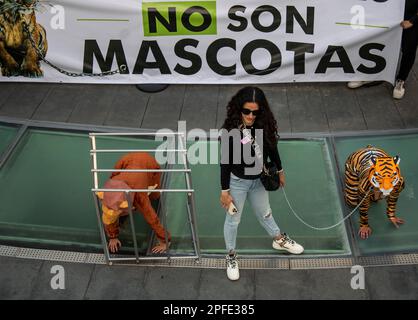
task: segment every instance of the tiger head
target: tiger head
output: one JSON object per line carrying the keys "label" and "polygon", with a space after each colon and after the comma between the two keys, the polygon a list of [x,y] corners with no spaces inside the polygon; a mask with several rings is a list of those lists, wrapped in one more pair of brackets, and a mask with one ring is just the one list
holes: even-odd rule
{"label": "tiger head", "polygon": [[369,180],[373,186],[377,188],[382,192],[385,197],[389,195],[392,191],[395,185],[399,182],[400,174],[400,170],[399,166],[400,160],[399,155],[394,157],[381,157],[377,158],[372,156],[372,166],[369,175]]}

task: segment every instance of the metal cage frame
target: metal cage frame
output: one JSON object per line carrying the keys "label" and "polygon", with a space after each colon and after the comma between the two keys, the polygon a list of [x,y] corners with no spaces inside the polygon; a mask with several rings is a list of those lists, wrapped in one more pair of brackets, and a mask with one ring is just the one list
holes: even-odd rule
{"label": "metal cage frame", "polygon": [[[200,245],[197,230],[197,223],[194,190],[192,184],[191,170],[187,156],[187,143],[185,134],[178,132],[166,132],[162,133],[152,132],[123,132],[107,133],[89,133],[91,148],[90,152],[92,168],[93,187],[91,190],[93,196],[106,263],[110,265],[116,262],[121,262],[134,261],[138,263],[141,260],[158,260],[174,258],[191,258],[200,261],[201,257]],[[144,256],[139,255],[133,215],[133,203],[128,195],[133,192],[159,192],[161,196],[158,207],[157,214],[161,218],[165,231],[165,239],[168,243],[167,226],[167,219],[165,207],[165,193],[173,192],[176,193],[185,193],[187,197],[186,205],[194,252],[194,254],[172,254],[169,247],[165,254],[157,256],[148,255]],[[112,255],[109,251],[108,244],[101,217],[100,202],[96,192],[110,192],[117,191],[125,192],[128,200],[128,207],[135,257],[116,255]],[[161,189],[115,189],[99,188],[99,172],[143,172],[184,173],[185,177],[186,189],[166,189],[167,180],[164,174],[162,178]],[[179,153],[181,156],[183,167],[182,169],[103,169],[98,168],[98,154],[105,153],[132,153],[135,152],[156,152]],[[148,136],[155,137],[161,135],[173,139],[177,138],[179,149],[97,149],[97,144],[96,137],[107,136]],[[152,244],[153,238],[153,234],[150,241]]]}

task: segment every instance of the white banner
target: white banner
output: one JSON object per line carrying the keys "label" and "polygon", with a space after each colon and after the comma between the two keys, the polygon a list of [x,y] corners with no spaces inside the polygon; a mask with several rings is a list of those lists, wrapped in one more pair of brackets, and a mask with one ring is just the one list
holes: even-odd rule
{"label": "white banner", "polygon": [[[90,83],[267,83],[294,82],[372,80],[394,81],[399,54],[402,29],[399,25],[403,18],[404,0],[212,0],[205,1],[109,0],[75,0],[49,1],[23,0],[0,0],[0,45],[1,81],[20,81]],[[65,72],[90,74],[108,72],[120,68],[120,74],[75,77]]]}

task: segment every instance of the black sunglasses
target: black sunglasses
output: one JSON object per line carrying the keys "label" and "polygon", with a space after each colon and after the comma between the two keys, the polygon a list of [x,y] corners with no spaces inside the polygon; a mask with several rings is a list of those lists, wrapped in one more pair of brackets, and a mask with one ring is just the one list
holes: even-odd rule
{"label": "black sunglasses", "polygon": [[242,108],[241,111],[244,115],[249,115],[251,112],[254,116],[258,116],[261,112],[260,110],[251,110],[246,108]]}

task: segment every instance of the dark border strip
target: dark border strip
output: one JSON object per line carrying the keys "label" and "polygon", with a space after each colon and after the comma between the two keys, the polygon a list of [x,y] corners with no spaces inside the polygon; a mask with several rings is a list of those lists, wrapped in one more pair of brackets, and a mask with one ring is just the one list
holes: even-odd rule
{"label": "dark border strip", "polygon": [[[336,142],[334,137],[330,137],[328,141],[329,141],[332,155],[333,155],[333,162],[334,174],[336,178],[338,187],[338,193],[341,207],[344,213],[344,217],[346,217],[348,213],[348,208],[344,200],[343,192],[344,188],[344,180],[341,174],[341,169],[338,160],[338,155],[336,151]],[[346,232],[349,240],[354,262],[358,262],[358,258],[360,255],[360,251],[357,242],[355,238],[355,227],[352,222],[351,217],[345,222]]]}
{"label": "dark border strip", "polygon": [[[418,265],[418,253],[412,253],[410,254],[397,254],[362,257],[357,261],[350,257],[307,258],[309,259],[282,258],[281,259],[269,257],[265,258],[241,257],[240,264],[240,269],[272,269],[295,270],[328,269],[333,269],[350,268],[355,265],[360,265],[364,267],[398,266],[401,265]],[[94,264],[107,264],[103,254],[86,253],[63,251],[14,247],[0,245],[0,256],[2,256],[19,259],[29,259],[75,263]],[[121,265],[146,267],[145,266],[202,268],[221,269],[225,268],[225,257],[202,256],[199,262],[194,256],[189,257],[183,257],[160,260],[155,259],[141,260],[136,263],[133,261],[127,261],[117,264]]]}
{"label": "dark border strip", "polygon": [[128,133],[139,132],[148,132],[150,133],[157,132],[157,130],[153,129],[131,128],[121,127],[111,127],[105,126],[89,125],[73,123],[52,122],[46,121],[29,120],[25,120],[8,117],[0,117],[0,123],[25,125],[29,128],[50,129],[72,131],[82,132],[86,133],[91,132],[107,132],[111,133],[124,132]]}
{"label": "dark border strip", "polygon": [[21,139],[25,134],[28,128],[26,125],[21,125],[17,133],[13,139],[9,144],[5,151],[1,154],[0,159],[0,170],[1,170],[13,152],[15,150]]}
{"label": "dark border strip", "polygon": [[[0,116],[0,123],[19,124],[30,127],[46,129],[58,129],[74,131],[101,132],[157,132],[157,129],[132,128],[124,127],[104,126],[73,123],[53,122],[37,120],[24,120],[17,118]],[[418,128],[408,128],[406,129],[374,130],[351,131],[329,132],[311,132],[289,133],[291,132],[280,133],[280,137],[283,139],[302,139],[306,140],[318,138],[343,138],[358,137],[381,136],[399,135],[418,134]],[[212,140],[209,135],[209,131],[205,131],[207,140]]]}

